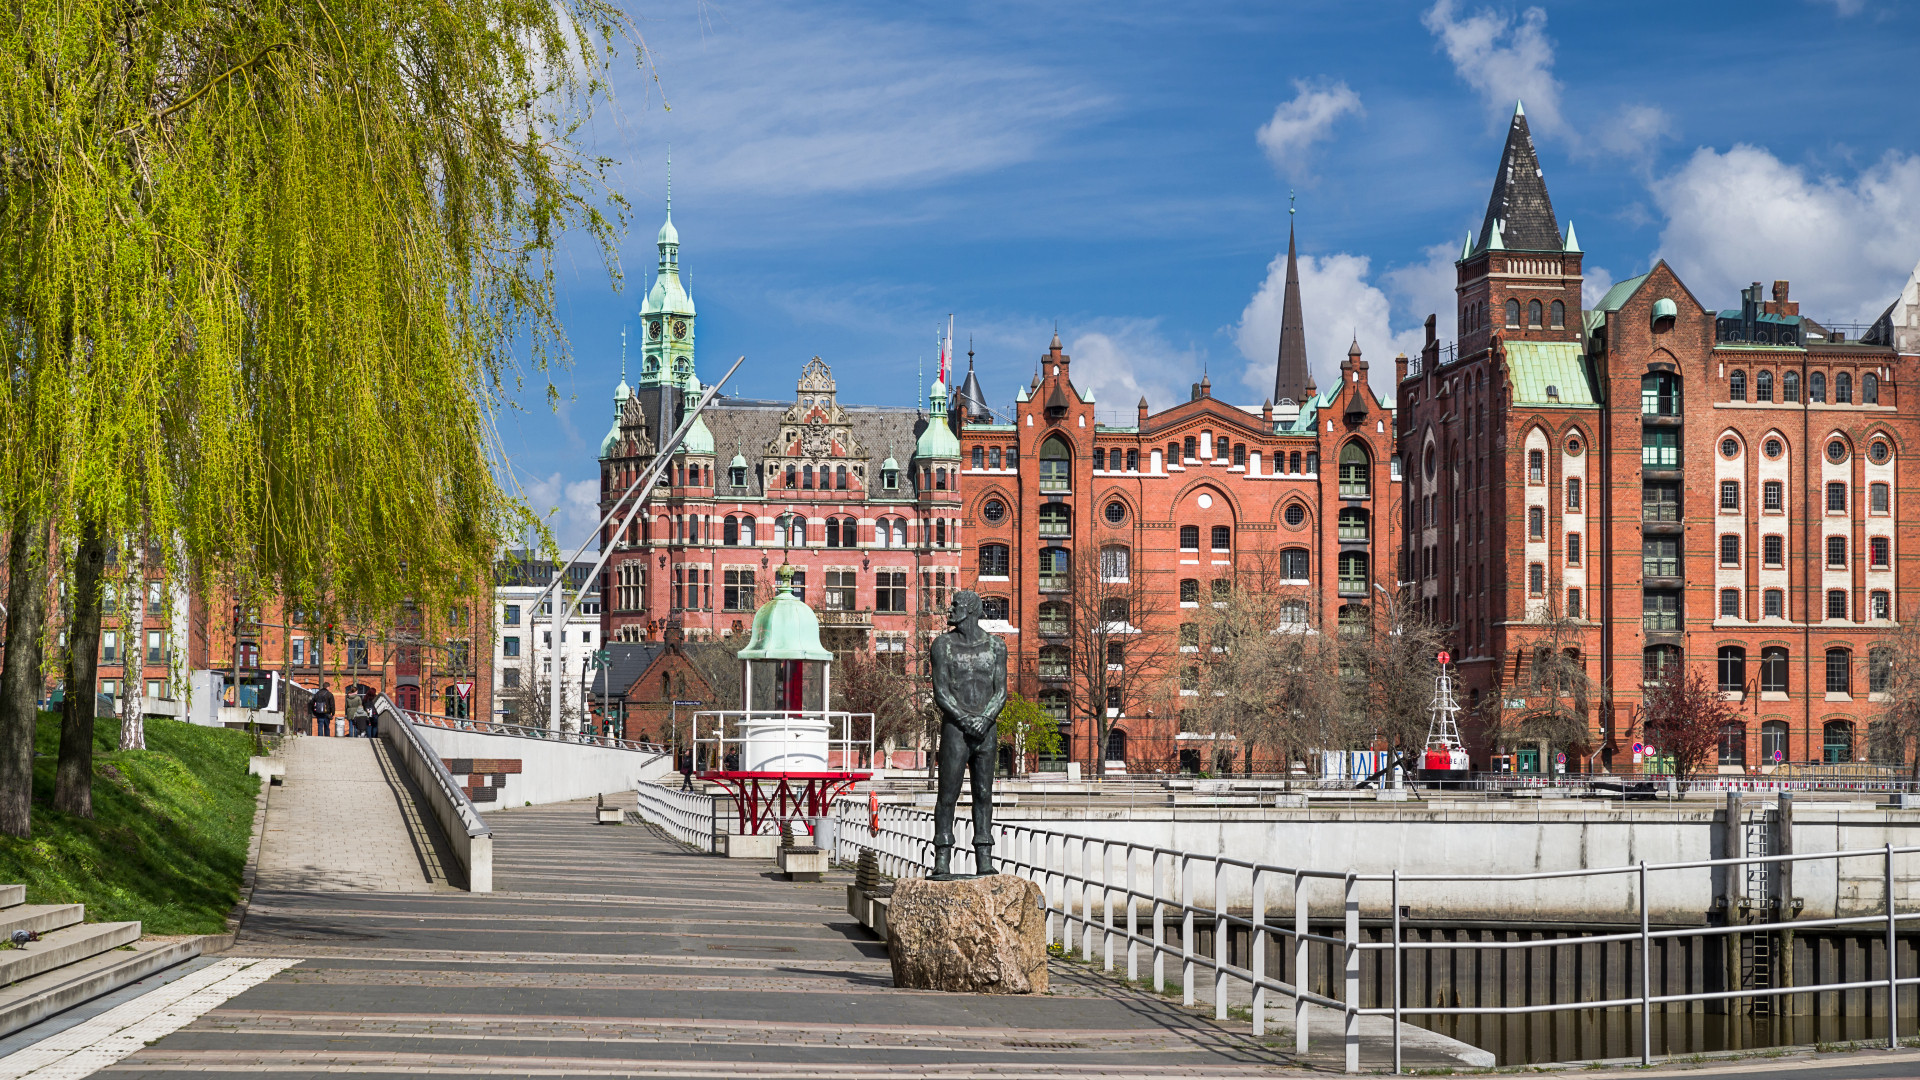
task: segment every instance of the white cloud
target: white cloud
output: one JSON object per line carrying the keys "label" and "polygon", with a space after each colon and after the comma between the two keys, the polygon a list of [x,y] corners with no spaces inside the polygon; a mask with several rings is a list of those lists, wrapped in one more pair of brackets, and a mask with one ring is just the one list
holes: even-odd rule
{"label": "white cloud", "polygon": [[1740,143],[1723,152],[1701,147],[1680,169],[1651,183],[1654,202],[1666,220],[1659,250],[1705,305],[1733,307],[1740,288],[1755,280],[1790,279],[1804,314],[1839,323],[1870,322],[1891,302],[1920,254],[1920,156],[1892,152],[1850,180],[1830,175],[1813,176],[1800,166],[1785,164],[1766,149]]}
{"label": "white cloud", "polygon": [[[598,501],[599,493],[597,479],[566,481],[561,473],[556,472],[544,478],[534,478],[525,484],[524,495],[531,510],[545,520],[563,554],[570,555],[583,542],[593,537],[601,517]],[[590,547],[597,549],[597,541]]]}
{"label": "white cloud", "polygon": [[1562,130],[1561,85],[1553,76],[1554,44],[1546,34],[1547,13],[1539,7],[1529,7],[1517,18],[1485,8],[1456,19],[1454,0],[1439,0],[1423,14],[1422,24],[1438,38],[1457,74],[1480,94],[1491,115],[1504,120],[1518,100],[1525,102],[1530,129],[1537,134],[1556,134]]}
{"label": "white cloud", "polygon": [[[659,191],[663,153],[657,142],[672,141],[677,172],[702,199],[745,195],[778,196],[883,190],[925,185],[1033,159],[1077,119],[1098,108],[1103,100],[1063,77],[1060,69],[1012,60],[992,41],[959,37],[912,20],[821,19],[810,9],[743,3],[693,35],[690,23],[647,28],[650,53],[671,113],[648,125],[645,151],[620,147],[641,189]],[[650,84],[622,88],[636,100],[654,92]]]}
{"label": "white cloud", "polygon": [[1650,158],[1661,142],[1677,133],[1673,119],[1666,111],[1656,106],[1640,104],[1623,107],[1615,111],[1609,120],[1598,127],[1595,140],[1597,150],[1613,156],[1643,163]]}
{"label": "white cloud", "polygon": [[1824,0],[1834,8],[1837,14],[1846,17],[1858,14],[1865,9],[1865,0]]}
{"label": "white cloud", "polygon": [[1306,152],[1312,144],[1328,137],[1336,121],[1344,116],[1365,114],[1360,98],[1344,81],[1317,85],[1299,78],[1293,82],[1297,92],[1294,98],[1277,106],[1271,119],[1257,131],[1257,140],[1277,170],[1284,175],[1292,175],[1304,171]]}
{"label": "white cloud", "polygon": [[1191,397],[1191,385],[1202,378],[1203,357],[1191,347],[1183,348],[1170,343],[1159,330],[1158,320],[1144,319],[1102,320],[1096,328],[1073,334],[1065,350],[1073,359],[1072,373],[1075,386],[1095,391],[1100,422],[1132,424],[1139,399],[1144,396],[1155,413]]}
{"label": "white cloud", "polygon": [[[1422,326],[1394,330],[1392,305],[1386,292],[1369,281],[1370,261],[1366,256],[1338,253],[1320,257],[1299,257],[1300,291],[1308,361],[1315,381],[1323,391],[1336,380],[1351,343],[1357,339],[1370,366],[1369,377],[1379,395],[1393,396],[1393,357],[1400,352],[1415,356],[1425,340]],[[1247,304],[1234,331],[1236,347],[1248,363],[1240,381],[1259,401],[1272,396],[1284,294],[1286,257],[1283,251],[1270,263],[1266,279]],[[1449,293],[1442,314],[1454,307]]]}

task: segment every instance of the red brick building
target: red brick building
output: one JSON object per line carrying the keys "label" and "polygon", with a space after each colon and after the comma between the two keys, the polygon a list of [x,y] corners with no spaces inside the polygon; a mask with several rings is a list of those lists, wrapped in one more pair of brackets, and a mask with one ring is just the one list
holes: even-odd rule
{"label": "red brick building", "polygon": [[[967,421],[961,428],[966,583],[982,595],[991,627],[1009,636],[1013,688],[1058,716],[1069,739],[1063,760],[1089,761],[1098,703],[1079,700],[1070,667],[1067,607],[1075,560],[1098,560],[1099,571],[1142,583],[1128,615],[1141,632],[1173,636],[1216,587],[1257,568],[1300,594],[1287,608],[1301,625],[1331,630],[1340,619],[1370,619],[1383,589],[1394,588],[1401,484],[1394,446],[1392,402],[1382,398],[1356,345],[1341,364],[1339,384],[1319,393],[1308,374],[1292,242],[1274,398],[1260,405],[1234,405],[1215,397],[1207,379],[1195,384],[1190,399],[1155,412],[1143,397],[1133,426],[1104,425],[1096,419],[1094,395],[1073,382],[1072,361],[1055,335],[1032,384],[1020,390],[1013,415],[1001,423]],[[1214,766],[1196,741],[1184,741],[1177,697],[1172,707],[1108,709],[1114,726],[1105,757],[1139,772]]]}
{"label": "red brick building", "polygon": [[[1644,685],[1688,665],[1711,669],[1743,719],[1722,738],[1721,768],[1732,771],[1784,762],[1863,761],[1884,669],[1875,651],[1913,602],[1920,536],[1898,524],[1919,473],[1920,399],[1904,400],[1898,379],[1898,304],[1863,341],[1848,341],[1800,313],[1786,282],[1743,290],[1739,306],[1720,310],[1694,295],[1664,262],[1584,306],[1579,241],[1556,221],[1523,114],[1515,113],[1484,222],[1458,260],[1458,348],[1430,345],[1400,384],[1399,452],[1407,462],[1407,566],[1435,617],[1453,626],[1466,705],[1522,704],[1533,693],[1528,662],[1546,622],[1565,620],[1602,693],[1587,744],[1568,757],[1629,767]],[[1514,745],[1521,770],[1541,769],[1554,747]]]}
{"label": "red brick building", "polygon": [[[692,642],[746,630],[759,603],[771,597],[776,569],[785,562],[796,566],[795,587],[818,614],[829,648],[904,651],[917,619],[944,630],[939,616],[959,577],[962,549],[957,441],[946,418],[946,389],[936,381],[927,410],[841,405],[830,368],[816,356],[802,367],[792,401],[718,397],[693,424],[643,513],[622,533],[609,528],[601,543],[613,549],[601,581],[603,642],[658,641],[669,627],[682,627]],[[694,305],[678,274],[678,235],[670,217],[659,234],[659,274],[641,310],[643,352],[639,386],[630,389],[624,378],[615,393],[615,422],[600,448],[601,506],[604,513],[655,459],[657,441],[671,434],[702,391],[694,364]]]}

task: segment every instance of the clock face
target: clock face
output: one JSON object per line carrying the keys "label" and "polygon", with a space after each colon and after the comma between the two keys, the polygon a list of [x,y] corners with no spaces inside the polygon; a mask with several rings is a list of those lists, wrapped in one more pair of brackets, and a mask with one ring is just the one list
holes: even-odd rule
{"label": "clock face", "polygon": [[662,334],[662,323],[658,321],[654,321],[649,324],[648,334],[651,339],[658,340]]}
{"label": "clock face", "polygon": [[682,320],[676,320],[673,324],[673,334],[676,339],[682,339],[686,336],[687,330],[687,324]]}

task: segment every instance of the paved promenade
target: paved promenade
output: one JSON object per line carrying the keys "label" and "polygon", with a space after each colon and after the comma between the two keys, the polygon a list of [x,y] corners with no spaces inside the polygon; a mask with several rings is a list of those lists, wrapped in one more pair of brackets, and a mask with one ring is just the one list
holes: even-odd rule
{"label": "paved promenade", "polygon": [[291,736],[284,745],[287,772],[284,785],[271,788],[258,868],[258,888],[265,892],[420,892],[447,885],[438,850],[409,796],[410,781],[379,740]]}
{"label": "paved promenade", "polygon": [[846,1076],[1261,1075],[1288,1065],[1279,1050],[1115,983],[1056,964],[1056,993],[1037,999],[895,991],[881,945],[844,912],[844,880],[801,885],[775,880],[765,864],[689,854],[642,826],[595,826],[589,803],[495,812],[497,893],[479,896],[454,891],[354,893],[259,889],[234,954],[300,960],[117,1064],[101,1075],[163,1076],[185,1071],[237,1077],[337,1074],[519,1076]]}

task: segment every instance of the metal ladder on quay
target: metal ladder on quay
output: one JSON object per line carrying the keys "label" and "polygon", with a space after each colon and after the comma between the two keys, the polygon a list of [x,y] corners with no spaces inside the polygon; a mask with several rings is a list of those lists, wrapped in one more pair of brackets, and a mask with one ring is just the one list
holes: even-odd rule
{"label": "metal ladder on quay", "polygon": [[[1769,932],[1741,934],[1741,984],[1743,989],[1768,989],[1774,986],[1773,955],[1773,937]],[[1772,922],[1773,905],[1772,892],[1773,864],[1766,862],[1745,863],[1744,917],[1751,921]],[[1746,856],[1763,857],[1773,853],[1772,839],[1776,826],[1778,810],[1768,809],[1756,815],[1743,829]],[[1773,1014],[1773,999],[1770,995],[1746,999],[1750,1015],[1767,1016]]]}

